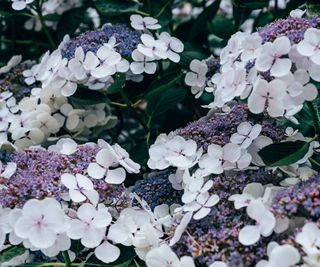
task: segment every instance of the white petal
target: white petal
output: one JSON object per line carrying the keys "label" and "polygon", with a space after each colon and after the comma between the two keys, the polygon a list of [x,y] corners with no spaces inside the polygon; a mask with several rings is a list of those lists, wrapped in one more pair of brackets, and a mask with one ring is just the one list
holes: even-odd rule
{"label": "white petal", "polygon": [[244,245],[247,246],[252,245],[257,242],[260,238],[260,232],[258,227],[256,226],[252,226],[248,225],[246,226],[240,230],[239,235],[239,242]]}
{"label": "white petal", "polygon": [[100,166],[99,164],[95,163],[90,163],[87,170],[89,176],[96,179],[100,179],[103,178],[106,172],[106,169]]}
{"label": "white petal", "polygon": [[120,255],[120,249],[107,241],[105,241],[99,246],[95,249],[95,256],[101,261],[105,263],[110,263],[118,259]]}
{"label": "white petal", "polygon": [[118,169],[108,170],[107,172],[107,176],[106,174],[105,180],[107,183],[114,184],[122,184],[120,183],[124,182],[126,176],[126,172],[125,172],[124,168],[116,168]]}

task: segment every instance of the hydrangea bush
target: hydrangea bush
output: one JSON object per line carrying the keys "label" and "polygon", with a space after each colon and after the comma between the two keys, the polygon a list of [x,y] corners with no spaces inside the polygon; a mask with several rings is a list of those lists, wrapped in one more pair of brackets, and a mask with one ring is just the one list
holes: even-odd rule
{"label": "hydrangea bush", "polygon": [[320,6],[318,1],[218,0],[198,1],[166,0],[153,1],[133,0],[69,0],[3,0],[0,5],[1,44],[0,67],[0,266],[28,266],[203,267],[320,267],[320,98],[318,93],[320,78]]}

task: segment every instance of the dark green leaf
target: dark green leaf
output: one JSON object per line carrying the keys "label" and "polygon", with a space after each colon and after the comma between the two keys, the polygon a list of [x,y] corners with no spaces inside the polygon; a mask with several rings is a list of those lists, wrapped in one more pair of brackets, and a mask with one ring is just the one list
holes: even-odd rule
{"label": "dark green leaf", "polygon": [[171,73],[166,75],[160,79],[158,79],[152,82],[146,91],[145,96],[144,94],[143,98],[148,101],[151,99],[156,98],[159,96],[168,89],[172,88],[175,85],[180,81],[182,74],[183,73]]}
{"label": "dark green leaf", "polygon": [[78,28],[81,23],[89,23],[87,14],[86,9],[82,8],[75,8],[68,11],[64,12],[61,18],[58,23],[57,30],[58,35],[60,39],[64,39],[63,38],[66,34],[73,35]]}
{"label": "dark green leaf", "polygon": [[209,25],[209,31],[214,34],[220,38],[224,39],[228,39],[232,36],[231,35],[235,33],[235,26],[232,19],[227,18],[223,16],[219,15],[214,18]]}
{"label": "dark green leaf", "polygon": [[217,12],[220,6],[221,0],[216,0],[210,5],[204,9],[204,10],[199,16],[191,28],[188,35],[188,40],[192,40],[201,34],[206,31],[207,27],[207,23],[213,19]]}
{"label": "dark green leaf", "polygon": [[110,84],[112,85],[108,87],[107,92],[109,94],[111,94],[118,93],[123,86],[124,86],[126,79],[124,74],[117,73],[119,74],[116,74],[114,79],[114,83]]}
{"label": "dark green leaf", "polygon": [[126,13],[130,13],[134,12],[138,9],[139,5],[136,1],[126,0],[93,0],[94,4],[97,9],[102,15],[109,16],[114,16]]}
{"label": "dark green leaf", "polygon": [[101,103],[106,103],[109,101],[108,97],[104,94],[98,91],[90,90],[86,88],[81,87],[79,88],[78,88],[75,94],[70,97],[71,101],[77,104],[82,105],[93,105]]}
{"label": "dark green leaf", "polygon": [[293,142],[289,142],[275,143],[265,147],[258,152],[258,153],[266,165],[274,167],[277,166],[283,166],[293,164],[301,159],[305,156],[309,149],[309,143],[302,141],[297,141]]}
{"label": "dark green leaf", "polygon": [[4,262],[8,261],[13,258],[17,256],[21,255],[27,250],[21,246],[13,246],[1,251],[0,256],[0,264]]}
{"label": "dark green leaf", "polygon": [[159,115],[165,112],[169,109],[173,107],[180,102],[182,102],[185,96],[186,96],[186,92],[184,88],[165,88],[167,89],[160,93],[162,94],[154,95],[149,99],[147,108],[146,112],[151,118],[157,115]]}

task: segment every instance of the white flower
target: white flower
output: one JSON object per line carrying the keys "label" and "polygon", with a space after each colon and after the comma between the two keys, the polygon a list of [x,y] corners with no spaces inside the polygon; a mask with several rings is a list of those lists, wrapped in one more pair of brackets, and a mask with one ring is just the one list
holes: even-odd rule
{"label": "white flower", "polygon": [[153,30],[160,29],[161,27],[159,23],[158,25],[158,20],[154,18],[150,17],[145,17],[143,18],[142,16],[138,15],[135,14],[130,16],[131,25],[134,29],[139,30],[144,30],[148,29]]}
{"label": "white flower", "polygon": [[257,124],[253,126],[248,122],[243,122],[237,126],[237,133],[235,133],[231,136],[230,140],[231,142],[239,145],[243,148],[248,148],[251,144],[259,135],[263,127],[259,124]]}
{"label": "white flower", "polygon": [[150,57],[148,57],[141,53],[140,53],[137,49],[132,52],[132,58],[134,61],[130,64],[130,68],[133,74],[140,74],[144,72],[148,74],[152,74],[156,72],[156,68],[157,66],[155,62],[153,62],[154,59]]}
{"label": "white flower", "polygon": [[4,66],[0,68],[0,74],[9,72],[12,68],[16,66],[21,62],[22,58],[22,56],[20,55],[16,55],[12,57],[11,58],[8,62],[7,65]]}
{"label": "white flower", "polygon": [[77,85],[74,74],[73,73],[68,67],[60,67],[58,71],[58,75],[53,78],[51,84],[52,87],[54,88],[58,88],[61,90],[61,94],[66,97],[72,96],[76,91],[77,89]]}
{"label": "white flower", "polygon": [[170,166],[174,166],[180,168],[185,168],[190,167],[195,164],[197,160],[202,154],[202,149],[197,150],[197,144],[192,140],[186,140],[180,136],[169,137],[164,134],[160,134],[155,142],[149,149],[149,156],[148,164],[149,168],[156,169],[164,169]]}
{"label": "white flower", "polygon": [[264,188],[260,183],[251,183],[246,185],[242,193],[243,194],[236,194],[232,195],[227,199],[230,201],[234,201],[234,203],[235,209],[239,209],[245,207],[246,207],[250,204],[251,200],[256,199],[263,196]]}
{"label": "white flower", "polygon": [[17,236],[24,239],[28,239],[33,246],[40,249],[50,248],[55,243],[58,234],[65,232],[68,226],[64,213],[59,202],[54,199],[48,198],[47,199],[41,200],[34,199],[27,201],[23,207],[21,217],[17,221],[14,228],[14,231]]}
{"label": "white flower", "polygon": [[304,56],[308,56],[311,60],[313,62],[318,65],[320,65],[320,30],[314,28],[310,28],[308,29],[307,29],[304,35],[304,39],[298,44],[297,49],[300,54]]}
{"label": "white flower", "polygon": [[180,53],[184,50],[184,46],[182,42],[178,39],[176,37],[172,37],[169,33],[165,32],[162,32],[159,37],[159,40],[163,41],[166,44],[167,50],[166,49],[167,57],[168,59],[176,63],[178,63],[180,60],[180,56],[177,54]]}
{"label": "white flower", "polygon": [[262,260],[255,266],[258,267],[285,267],[296,266],[296,265],[300,260],[300,255],[298,250],[292,246],[287,244],[279,246],[276,242],[270,242],[267,248],[267,252],[269,257],[269,261],[263,260]]}
{"label": "white flower", "polygon": [[193,59],[195,60],[192,60],[189,67],[190,67],[191,72],[188,72],[186,75],[185,79],[185,83],[190,86],[194,86],[201,87],[205,85],[206,79],[206,74],[208,70],[208,68],[207,64],[203,61],[199,61],[198,59]]}
{"label": "white flower", "polygon": [[195,141],[191,140],[185,140],[183,137],[179,136],[175,136],[175,137],[169,140],[165,145],[167,149],[166,160],[170,162],[170,165],[175,166],[179,168],[185,168],[191,166],[193,162],[197,152],[197,145]]}
{"label": "white flower", "polygon": [[77,215],[78,219],[72,219],[70,223],[70,227],[67,231],[67,235],[72,239],[81,239],[81,244],[86,247],[90,248],[94,248],[100,245],[101,242],[105,236],[107,226],[110,225],[112,218],[106,207],[98,206],[98,210],[92,205],[88,203],[83,203],[77,211]]}
{"label": "white flower", "polygon": [[2,177],[7,179],[11,177],[15,172],[17,167],[17,164],[13,162],[8,162],[5,166],[5,168],[3,165],[1,161],[0,162],[0,177]]}
{"label": "white flower", "polygon": [[162,170],[170,166],[170,164],[166,159],[167,150],[165,146],[166,142],[170,139],[169,138],[166,134],[159,134],[154,144],[151,145],[149,149],[149,154],[148,167],[152,169],[157,169]]}
{"label": "white flower", "polygon": [[306,12],[306,10],[296,9],[294,11],[293,9],[290,13],[290,17],[300,18],[304,17],[303,16]]}
{"label": "white flower", "polygon": [[85,176],[81,174],[71,175],[73,174],[64,173],[61,177],[61,183],[66,186],[69,190],[69,194],[72,201],[77,202],[82,202],[86,200],[88,198],[93,205],[97,205],[99,200],[99,196],[98,192],[94,190],[94,188],[93,184],[91,180]]}
{"label": "white flower", "polygon": [[118,165],[117,159],[115,158],[113,153],[108,149],[102,149],[97,153],[96,158],[96,162],[94,163],[90,163],[87,170],[90,177],[97,179],[101,179],[101,178],[105,177],[105,181],[108,183],[114,184],[118,184],[122,183],[125,179],[126,174],[124,168],[120,168],[110,169],[108,168],[116,166]]}
{"label": "white flower", "polygon": [[224,147],[214,144],[209,145],[207,150],[207,154],[204,155],[200,158],[199,163],[199,167],[203,169],[204,169],[205,172],[215,174],[219,174],[223,172],[225,166],[229,163],[235,163],[240,159],[241,153],[241,147],[235,144],[229,143],[224,146]]}
{"label": "white flower", "polygon": [[241,60],[246,61],[257,58],[257,57],[260,53],[260,51],[262,44],[262,40],[258,33],[255,33],[251,35],[244,38],[242,42],[243,51],[241,54]]}
{"label": "white flower", "polygon": [[261,235],[264,236],[269,236],[272,232],[276,224],[276,220],[274,216],[266,207],[263,203],[261,199],[255,199],[250,202],[247,208],[247,212],[248,216],[256,221],[257,225],[248,225],[242,228],[239,233],[239,239],[240,243],[246,246],[255,244],[259,240]]}
{"label": "white flower", "polygon": [[142,34],[140,38],[141,38],[142,44],[138,44],[138,51],[148,57],[154,58],[154,57],[162,59],[166,59],[167,57],[167,51],[166,53],[167,48],[165,43],[163,41],[154,39],[155,38],[148,34]]}
{"label": "white flower", "polygon": [[268,83],[267,81],[263,80],[259,80],[258,84],[254,88],[251,94],[248,99],[248,106],[250,111],[255,114],[262,113],[266,109],[271,117],[276,117],[284,115],[284,105],[283,100],[286,94],[286,85],[283,81],[275,79]]}
{"label": "white flower", "polygon": [[29,4],[33,2],[35,0],[12,0],[12,8],[19,11],[25,8],[26,8],[27,4]]}
{"label": "white flower", "polygon": [[110,76],[116,73],[116,65],[121,62],[121,55],[112,49],[105,47],[107,46],[103,46],[98,49],[98,50],[96,54],[100,61],[100,64],[91,70],[91,75],[98,79]]}
{"label": "white flower", "polygon": [[128,173],[139,173],[140,167],[140,165],[131,160],[127,151],[123,149],[120,145],[116,144],[115,144],[112,146],[110,145],[106,142],[101,139],[99,140],[98,141],[98,145],[104,148],[109,150],[112,154],[115,160],[115,162],[119,163],[120,165],[126,169]]}
{"label": "white flower", "polygon": [[183,256],[180,260],[177,256],[167,244],[162,244],[160,247],[154,248],[147,253],[146,258],[146,263],[147,267],[195,267],[193,260],[190,256]]}
{"label": "white flower", "polygon": [[143,225],[151,222],[151,218],[147,211],[140,209],[130,208],[126,208],[122,210],[118,219],[115,223],[110,226],[107,237],[108,239],[113,241],[113,242],[122,244],[126,246],[130,246],[133,244],[133,240],[134,236]]}
{"label": "white flower", "polygon": [[77,80],[82,80],[86,79],[87,75],[86,74],[86,70],[84,67],[85,55],[83,50],[82,47],[77,47],[74,54],[74,58],[70,59],[68,63],[68,68],[70,69]]}
{"label": "white flower", "polygon": [[60,138],[55,145],[52,145],[48,147],[49,152],[50,151],[54,151],[58,153],[66,155],[70,155],[76,152],[78,146],[77,144],[73,139],[69,138]]}
{"label": "white flower", "polygon": [[306,254],[314,254],[319,253],[320,255],[320,230],[316,224],[314,223],[306,223],[303,227],[301,232],[296,235],[296,242],[300,244]]}
{"label": "white flower", "polygon": [[291,48],[290,40],[285,36],[281,36],[283,37],[279,37],[272,43],[269,42],[264,44],[261,49],[261,52],[256,61],[255,66],[257,70],[265,72],[270,70],[270,74],[275,77],[281,77],[289,73],[291,68],[292,64],[291,60],[287,58],[282,58],[282,56],[288,54]]}

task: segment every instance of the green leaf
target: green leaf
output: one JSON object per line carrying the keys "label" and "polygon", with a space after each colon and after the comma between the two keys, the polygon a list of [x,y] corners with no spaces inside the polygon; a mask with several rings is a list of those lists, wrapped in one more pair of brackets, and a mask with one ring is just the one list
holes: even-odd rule
{"label": "green leaf", "polygon": [[218,37],[224,39],[228,39],[232,36],[231,35],[235,33],[235,26],[232,19],[227,18],[224,16],[218,15],[213,19],[209,25],[209,31]]}
{"label": "green leaf", "polygon": [[171,73],[166,75],[161,78],[154,81],[150,84],[143,97],[144,99],[148,101],[152,99],[157,97],[167,90],[176,85],[180,80],[182,76],[182,72],[178,73],[174,72],[176,73]]}
{"label": "green leaf", "polygon": [[304,157],[308,151],[310,145],[308,142],[300,141],[290,142],[285,142],[272,144],[261,149],[258,153],[266,165],[272,167],[279,166],[283,166],[292,164],[298,161]]}
{"label": "green leaf", "polygon": [[217,12],[220,6],[221,0],[216,0],[210,5],[204,9],[204,10],[199,16],[191,28],[188,35],[188,40],[192,40],[194,39],[201,34],[206,31],[208,21],[212,20]]}
{"label": "green leaf", "polygon": [[148,102],[147,108],[146,111],[150,118],[154,117],[162,114],[183,100],[186,95],[186,92],[184,88],[168,88],[160,94],[156,95],[153,96]]}
{"label": "green leaf", "polygon": [[21,246],[13,246],[1,251],[0,256],[0,263],[2,263],[10,260],[15,257],[23,254],[26,250],[26,249]]}
{"label": "green leaf", "polygon": [[85,23],[87,24],[92,22],[88,19],[87,12],[85,8],[75,8],[64,12],[59,21],[57,27],[57,32],[60,39],[64,39],[63,38],[66,34],[73,35],[78,28],[81,23]]}
{"label": "green leaf", "polygon": [[136,12],[134,11],[138,10],[139,5],[140,4],[135,1],[129,0],[93,0],[94,4],[97,9],[102,15],[109,16],[116,16],[122,14]]}
{"label": "green leaf", "polygon": [[125,78],[125,74],[119,73],[118,72],[115,76],[114,81],[107,89],[107,93],[110,94],[118,93],[120,90],[124,85],[126,80]]}
{"label": "green leaf", "polygon": [[70,97],[71,101],[75,103],[75,104],[84,105],[93,105],[101,103],[105,103],[109,102],[109,98],[104,94],[98,91],[90,90],[86,88],[81,87],[79,88],[78,88],[75,94]]}

